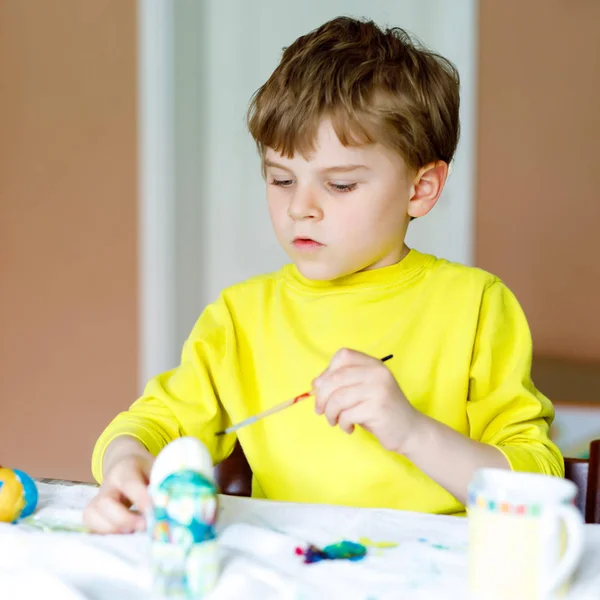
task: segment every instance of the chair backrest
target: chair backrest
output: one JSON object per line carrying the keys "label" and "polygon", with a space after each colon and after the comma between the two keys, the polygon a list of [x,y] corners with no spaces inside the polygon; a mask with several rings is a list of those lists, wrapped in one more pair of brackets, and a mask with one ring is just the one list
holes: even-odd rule
{"label": "chair backrest", "polygon": [[579,490],[576,500],[576,505],[581,511],[585,518],[586,523],[600,524],[600,440],[594,440],[590,446],[590,460],[584,459],[565,458],[565,478],[571,480],[578,486]]}
{"label": "chair backrest", "polygon": [[215,476],[217,484],[222,494],[237,496],[251,496],[252,484],[252,473],[251,469],[240,444],[236,442],[233,452],[223,461],[215,467]]}
{"label": "chair backrest", "polygon": [[585,515],[586,509],[587,491],[589,467],[589,459],[564,458],[565,468],[565,478],[575,483],[578,488],[575,504],[584,516]]}

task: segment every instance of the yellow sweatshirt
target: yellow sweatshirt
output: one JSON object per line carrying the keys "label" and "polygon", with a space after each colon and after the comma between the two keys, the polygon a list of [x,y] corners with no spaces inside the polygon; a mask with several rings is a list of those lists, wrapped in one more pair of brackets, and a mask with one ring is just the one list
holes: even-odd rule
{"label": "yellow sweatshirt", "polygon": [[[473,439],[496,446],[505,454],[513,469],[562,476],[564,467],[560,451],[548,440],[549,427],[554,415],[551,402],[535,389],[530,378],[532,344],[528,324],[516,299],[502,282],[485,272],[412,251],[397,265],[358,273],[330,282],[306,280],[292,264],[273,274],[261,276],[227,289],[200,317],[183,349],[180,366],[151,380],[140,399],[114,419],[98,440],[92,460],[95,479],[101,481],[103,456],[108,443],[121,434],[137,437],[155,456],[168,442],[182,435],[196,436],[206,444],[216,463],[227,457],[235,443],[235,436],[214,437],[214,432],[306,391],[337,350],[345,346],[378,357],[393,353],[394,358],[386,363],[409,401],[421,411]],[[380,507],[449,514],[463,511],[461,503],[401,455],[384,450],[372,435],[358,427],[351,436],[329,425],[324,417],[314,414],[314,401],[310,399],[238,431],[240,442],[254,474],[253,495],[275,500]]]}

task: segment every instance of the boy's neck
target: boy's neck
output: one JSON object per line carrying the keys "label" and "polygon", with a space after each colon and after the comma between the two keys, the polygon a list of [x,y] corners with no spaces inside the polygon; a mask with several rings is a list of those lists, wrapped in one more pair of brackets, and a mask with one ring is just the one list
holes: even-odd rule
{"label": "boy's neck", "polygon": [[[410,253],[410,249],[404,242],[402,246],[398,252],[391,253],[383,259],[374,263],[374,264],[355,272],[356,273],[374,270],[394,265],[399,263]],[[349,274],[349,276],[353,274]]]}

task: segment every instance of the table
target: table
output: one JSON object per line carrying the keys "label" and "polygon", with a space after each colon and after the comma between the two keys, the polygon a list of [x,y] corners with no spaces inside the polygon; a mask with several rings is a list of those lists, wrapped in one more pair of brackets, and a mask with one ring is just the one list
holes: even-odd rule
{"label": "table", "polygon": [[[427,599],[462,599],[467,597],[466,582],[467,521],[463,518],[420,514],[388,510],[280,503],[221,496],[219,531],[223,557],[223,569],[219,584],[209,600],[238,599],[287,599],[338,598],[364,600],[404,598]],[[15,525],[0,524],[0,595],[11,600],[46,598],[65,600],[129,600],[152,597],[148,564],[148,539],[143,533],[126,536],[99,536],[73,531],[56,531],[59,527],[74,530],[81,526],[81,510],[97,491],[94,486],[50,484],[39,482],[40,500],[34,523]],[[307,565],[294,552],[295,547],[309,542],[324,545],[344,539],[357,540],[362,537],[399,543],[397,547],[382,549],[370,548],[368,557],[361,562],[329,561]],[[600,526],[586,526],[587,551],[568,599],[600,598]],[[53,533],[44,533],[40,529],[53,525]]]}

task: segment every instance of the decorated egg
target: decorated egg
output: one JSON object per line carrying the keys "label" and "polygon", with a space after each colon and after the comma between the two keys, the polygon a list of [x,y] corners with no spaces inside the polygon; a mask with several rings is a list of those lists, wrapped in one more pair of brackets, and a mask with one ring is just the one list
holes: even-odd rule
{"label": "decorated egg", "polygon": [[0,467],[0,521],[11,523],[20,518],[25,517],[33,513],[37,505],[38,497],[37,487],[32,479],[22,471],[9,469]]}
{"label": "decorated egg", "polygon": [[36,485],[32,478],[21,470],[15,469],[13,470],[23,486],[25,498],[25,506],[19,518],[26,518],[34,512],[37,506],[38,500],[38,490]]}
{"label": "decorated egg", "polygon": [[160,596],[170,598],[203,598],[213,589],[219,573],[219,557],[216,539],[215,523],[218,510],[218,499],[210,453],[200,441],[190,436],[174,440],[160,452],[153,466],[150,476],[151,509],[147,516],[148,530],[151,540],[151,569],[154,587]]}
{"label": "decorated egg", "polygon": [[214,479],[212,459],[210,454],[205,445],[197,439],[193,437],[183,437],[175,440],[168,444],[158,455],[154,463],[150,476],[150,487],[156,488],[170,475],[177,472],[187,470],[199,473],[211,481]]}

